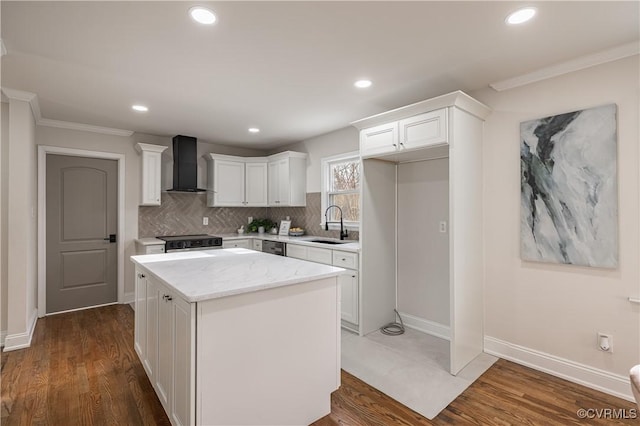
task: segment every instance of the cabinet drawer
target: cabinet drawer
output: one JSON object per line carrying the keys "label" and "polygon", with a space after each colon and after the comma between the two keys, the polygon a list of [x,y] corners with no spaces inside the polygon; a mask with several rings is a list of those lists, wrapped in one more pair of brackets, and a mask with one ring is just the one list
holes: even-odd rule
{"label": "cabinet drawer", "polygon": [[165,245],[163,244],[161,245],[154,245],[146,246],[145,253],[146,254],[160,254],[165,253]]}
{"label": "cabinet drawer", "polygon": [[314,262],[326,264],[331,265],[332,263],[332,251],[329,249],[325,249],[313,247],[307,247],[307,260]]}
{"label": "cabinet drawer", "polygon": [[350,269],[358,269],[358,255],[357,253],[341,251],[333,251],[333,265],[336,266],[345,268]]}
{"label": "cabinet drawer", "polygon": [[307,247],[299,245],[291,244],[287,244],[286,249],[286,253],[287,257],[297,258],[298,259],[307,260]]}
{"label": "cabinet drawer", "polygon": [[223,241],[223,248],[244,248],[248,249],[250,248],[249,241],[250,240],[244,239],[240,240],[233,240]]}

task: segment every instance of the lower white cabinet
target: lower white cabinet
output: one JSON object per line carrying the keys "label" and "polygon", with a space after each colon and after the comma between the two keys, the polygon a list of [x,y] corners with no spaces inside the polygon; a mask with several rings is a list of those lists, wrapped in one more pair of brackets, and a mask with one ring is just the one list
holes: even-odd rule
{"label": "lower white cabinet", "polygon": [[164,285],[141,272],[136,271],[135,339],[135,349],[160,400],[173,426],[184,425],[191,425],[195,423],[195,308],[189,303],[177,296]]}
{"label": "lower white cabinet", "polygon": [[340,275],[338,279],[341,290],[341,319],[356,325],[358,324],[358,281],[358,271],[354,270],[349,270],[347,274]]}
{"label": "lower white cabinet", "polygon": [[314,247],[304,245],[287,243],[286,256],[299,259],[341,267],[347,269],[347,273],[339,276],[338,280],[341,288],[341,319],[353,325],[342,324],[347,328],[357,331],[357,327],[359,323],[359,276],[358,272],[359,258],[358,253]]}
{"label": "lower white cabinet", "polygon": [[252,249],[258,251],[262,252],[262,240],[258,239],[253,239],[252,244]]}
{"label": "lower white cabinet", "polygon": [[252,247],[251,246],[249,239],[237,239],[235,240],[223,240],[223,243],[222,248],[244,248],[248,249]]}

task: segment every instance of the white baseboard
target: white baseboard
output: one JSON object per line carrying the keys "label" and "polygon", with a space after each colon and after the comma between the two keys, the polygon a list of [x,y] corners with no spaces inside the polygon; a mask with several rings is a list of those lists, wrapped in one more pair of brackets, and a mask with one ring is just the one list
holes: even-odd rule
{"label": "white baseboard", "polygon": [[134,302],[135,300],[135,292],[130,292],[128,293],[124,293],[122,304],[129,304]]}
{"label": "white baseboard", "polygon": [[446,340],[450,340],[450,327],[439,323],[423,319],[403,312],[399,312],[405,326]]}
{"label": "white baseboard", "polygon": [[634,402],[631,390],[629,377],[622,376],[542,352],[488,336],[484,336],[484,352],[552,375],[626,400]]}
{"label": "white baseboard", "polygon": [[10,334],[6,335],[4,339],[4,352],[16,350],[26,348],[30,346],[33,334],[38,317],[37,314],[37,309],[34,309],[31,313],[27,326],[27,331],[22,333]]}

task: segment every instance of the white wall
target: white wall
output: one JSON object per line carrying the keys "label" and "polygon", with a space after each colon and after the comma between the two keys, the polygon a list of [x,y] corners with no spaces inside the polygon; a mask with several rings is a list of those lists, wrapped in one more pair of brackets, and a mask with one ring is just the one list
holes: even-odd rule
{"label": "white wall", "polygon": [[10,99],[9,104],[8,170],[7,221],[8,231],[6,237],[11,244],[7,259],[7,338],[6,343],[8,347],[16,347],[28,344],[30,337],[29,333],[35,317],[37,301],[37,274],[36,257],[37,233],[36,164],[36,150],[34,141],[35,123],[29,102],[21,100]]}
{"label": "white wall", "polygon": [[[629,368],[640,361],[640,306],[629,302],[628,297],[640,297],[639,206],[639,67],[638,55],[618,61],[502,92],[485,89],[470,94],[492,108],[493,112],[486,122],[484,146],[485,318],[485,335],[495,339],[627,378]],[[573,111],[611,103],[618,104],[619,267],[615,270],[521,261],[519,255],[520,231],[520,197],[519,126],[520,122],[564,112]],[[613,353],[604,353],[596,348],[597,331],[613,334]]]}
{"label": "white wall", "polygon": [[449,158],[435,160],[398,164],[397,181],[398,213],[398,249],[398,273],[397,284],[398,310],[402,313],[447,326],[450,324],[449,233],[439,233],[439,221],[449,221]]}
{"label": "white wall", "polygon": [[330,156],[359,150],[359,134],[356,128],[350,126],[339,130],[306,140],[271,151],[270,154],[281,152],[287,150],[307,153],[307,192],[321,192],[321,159]]}

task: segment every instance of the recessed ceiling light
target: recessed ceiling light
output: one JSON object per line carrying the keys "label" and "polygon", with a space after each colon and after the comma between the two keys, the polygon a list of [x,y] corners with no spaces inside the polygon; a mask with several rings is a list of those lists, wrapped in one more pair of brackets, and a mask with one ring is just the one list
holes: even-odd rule
{"label": "recessed ceiling light", "polygon": [[248,129],[248,131],[251,133],[259,133],[260,131],[260,129],[258,128],[253,127]]}
{"label": "recessed ceiling light", "polygon": [[371,86],[372,84],[373,83],[369,80],[363,79],[364,80],[359,80],[354,83],[354,86],[358,88],[367,88]]}
{"label": "recessed ceiling light", "polygon": [[149,108],[143,105],[134,105],[133,104],[132,109],[139,112],[147,112]]}
{"label": "recessed ceiling light", "polygon": [[516,11],[507,16],[506,23],[513,25],[521,24],[528,21],[534,17],[536,13],[536,9],[531,7],[526,7],[528,8],[523,8]]}
{"label": "recessed ceiling light", "polygon": [[189,13],[194,20],[199,23],[204,24],[212,24],[216,21],[216,17],[214,13],[210,10],[206,8],[200,6],[196,6],[189,9]]}

